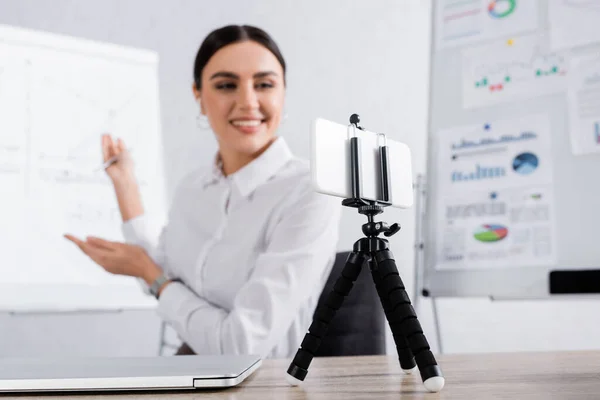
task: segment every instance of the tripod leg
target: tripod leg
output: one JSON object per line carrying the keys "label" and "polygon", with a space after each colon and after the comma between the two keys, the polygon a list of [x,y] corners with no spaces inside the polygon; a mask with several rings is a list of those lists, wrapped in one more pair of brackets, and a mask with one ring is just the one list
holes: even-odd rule
{"label": "tripod leg", "polygon": [[390,322],[391,316],[391,307],[388,299],[381,286],[381,278],[379,274],[379,270],[376,268],[371,268],[372,277],[385,313],[386,318],[392,330],[394,340],[400,364],[404,372],[410,374],[414,369],[416,365],[413,354],[409,346],[408,340],[406,338],[402,333],[400,327],[396,324],[392,325]]}
{"label": "tripod leg", "polygon": [[388,250],[383,250],[375,253],[373,259],[380,278],[382,295],[389,303],[390,309],[389,313],[390,317],[389,322],[393,332],[399,330],[407,340],[416,362],[426,389],[431,392],[438,392],[443,388],[445,380],[427,341],[399,274],[392,253]]}
{"label": "tripod leg", "polygon": [[308,372],[309,365],[316,354],[321,342],[327,331],[329,324],[342,304],[345,298],[349,293],[359,275],[366,258],[363,254],[356,252],[352,252],[348,257],[342,273],[338,278],[332,290],[329,294],[324,304],[317,308],[312,323],[287,371],[288,382],[295,385],[304,380]]}

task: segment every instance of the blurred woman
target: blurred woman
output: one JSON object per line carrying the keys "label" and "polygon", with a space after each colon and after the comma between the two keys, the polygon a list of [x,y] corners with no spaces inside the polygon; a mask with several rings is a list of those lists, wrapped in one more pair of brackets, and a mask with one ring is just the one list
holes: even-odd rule
{"label": "blurred woman", "polygon": [[184,344],[177,354],[256,354],[266,357],[289,357],[295,352],[308,328],[319,296],[332,266],[337,244],[340,202],[317,193],[311,188],[308,162],[294,157],[283,138],[277,136],[285,98],[286,64],[275,42],[266,32],[252,26],[226,26],[209,34],[199,48],[194,65],[193,94],[203,118],[207,119],[217,139],[219,149],[211,169],[191,172],[178,186],[169,214],[169,220],[158,240],[152,237],[132,168],[132,162],[123,142],[104,135],[102,142],[105,161],[117,155],[118,161],[105,170],[113,182],[123,220],[123,232],[127,243],[112,242],[92,237],[83,240],[66,235],[97,263],[110,273],[133,276],[143,279],[158,299],[158,314],[176,330]]}

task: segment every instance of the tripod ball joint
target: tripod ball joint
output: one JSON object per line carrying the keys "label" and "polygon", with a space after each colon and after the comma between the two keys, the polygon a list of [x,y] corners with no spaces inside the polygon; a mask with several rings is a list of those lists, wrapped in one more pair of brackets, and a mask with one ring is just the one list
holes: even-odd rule
{"label": "tripod ball joint", "polygon": [[359,115],[357,114],[352,114],[349,119],[351,125],[354,125],[357,129],[362,130],[364,130],[364,128],[359,125],[360,119]]}

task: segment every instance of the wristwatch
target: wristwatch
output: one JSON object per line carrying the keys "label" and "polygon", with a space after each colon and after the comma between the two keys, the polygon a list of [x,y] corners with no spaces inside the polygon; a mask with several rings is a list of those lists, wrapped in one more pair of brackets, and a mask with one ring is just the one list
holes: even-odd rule
{"label": "wristwatch", "polygon": [[162,286],[170,280],[171,279],[167,278],[164,274],[161,274],[151,285],[149,288],[150,293],[156,297],[158,299],[159,295],[159,291]]}

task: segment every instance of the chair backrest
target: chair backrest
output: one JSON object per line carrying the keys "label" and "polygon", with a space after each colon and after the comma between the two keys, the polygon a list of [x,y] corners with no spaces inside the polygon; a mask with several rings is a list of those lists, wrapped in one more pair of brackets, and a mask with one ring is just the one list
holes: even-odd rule
{"label": "chair backrest", "polygon": [[[376,355],[385,354],[385,328],[386,320],[370,271],[369,266],[365,264],[351,291],[331,322],[326,335],[321,344],[316,356]],[[318,306],[324,303],[345,265],[349,252],[337,253],[334,265],[318,302]]]}

